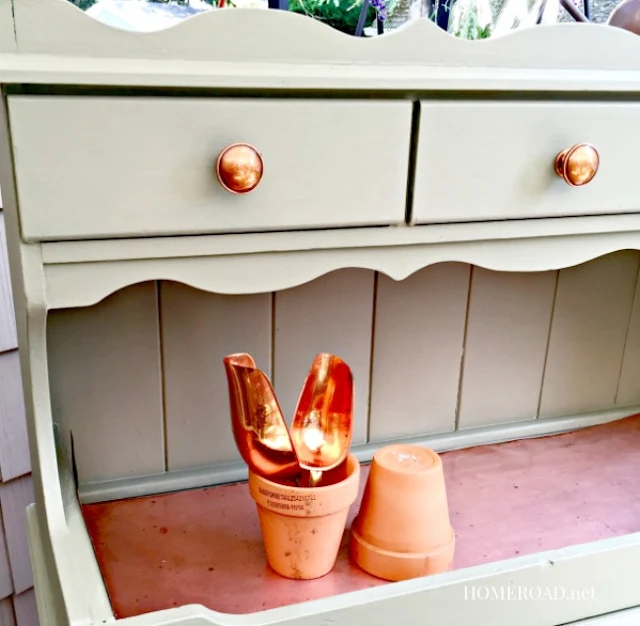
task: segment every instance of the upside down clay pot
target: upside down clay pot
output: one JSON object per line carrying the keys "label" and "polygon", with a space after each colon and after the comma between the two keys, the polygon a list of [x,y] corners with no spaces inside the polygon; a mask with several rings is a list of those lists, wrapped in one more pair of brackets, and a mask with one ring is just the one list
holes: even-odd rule
{"label": "upside down clay pot", "polygon": [[446,490],[441,459],[435,452],[419,446],[400,444],[383,447],[374,456],[359,513],[352,525],[349,548],[350,558],[364,570],[375,576],[386,580],[397,581],[439,573],[450,569],[453,559],[455,544],[455,535],[450,523]]}
{"label": "upside down clay pot", "polygon": [[312,579],[319,578],[329,573],[335,564],[343,535],[349,510],[357,496],[359,488],[360,464],[351,454],[346,461],[346,478],[337,483],[315,487],[296,487],[275,483],[253,473],[249,472],[249,491],[256,504],[268,563],[278,574],[291,579]]}

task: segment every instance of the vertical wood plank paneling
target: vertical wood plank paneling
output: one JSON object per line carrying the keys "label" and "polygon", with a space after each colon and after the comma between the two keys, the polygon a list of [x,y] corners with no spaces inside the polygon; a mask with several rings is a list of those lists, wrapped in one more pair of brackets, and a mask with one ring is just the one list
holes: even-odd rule
{"label": "vertical wood plank paneling", "polygon": [[304,380],[316,355],[321,352],[334,353],[344,360],[352,370],[356,387],[353,443],[362,443],[366,441],[367,433],[372,325],[375,275],[373,271],[358,269],[345,269],[325,275],[305,285],[275,293],[275,306],[274,385],[287,422],[291,421]]}
{"label": "vertical wood plank paneling", "polygon": [[26,506],[34,502],[32,479],[28,476],[0,485],[0,503],[2,510],[8,552],[15,594],[20,594],[33,586],[33,581],[28,544],[27,535]]}
{"label": "vertical wood plank paneling", "polygon": [[16,626],[16,622],[12,597],[7,597],[0,600],[0,626]]}
{"label": "vertical wood plank paneling", "polygon": [[0,209],[0,353],[17,348],[17,343],[16,326],[13,305],[6,241],[6,235],[3,212]]}
{"label": "vertical wood plank paneling", "polygon": [[616,405],[622,407],[640,404],[640,274],[636,283],[635,293],[625,346],[623,360],[616,399]]}
{"label": "vertical wood plank paneling", "polygon": [[454,430],[469,285],[470,268],[467,264],[447,263],[429,267],[398,283],[383,275],[379,276],[376,307],[370,424],[370,440],[378,440]]}
{"label": "vertical wood plank paneling", "polygon": [[271,342],[271,295],[225,296],[206,293],[178,283],[162,282],[161,287],[161,316],[165,393],[168,468],[172,470],[233,461],[239,458],[230,427],[228,389],[222,361],[224,356],[237,352],[249,352],[260,368],[270,376]]}
{"label": "vertical wood plank paneling", "polygon": [[540,417],[567,415],[614,406],[637,275],[640,255],[634,251],[621,251],[572,268],[560,270],[540,406]]}
{"label": "vertical wood plank paneling", "polygon": [[73,431],[80,481],[87,482],[161,472],[165,469],[160,355],[156,283],[148,282],[121,290],[93,307],[52,312],[49,317],[48,348],[52,403],[54,421],[60,424],[64,444],[68,446],[69,430]]}
{"label": "vertical wood plank paneling", "polygon": [[4,482],[23,475],[30,472],[30,461],[25,412],[19,357],[17,350],[0,354],[0,473]]}
{"label": "vertical wood plank paneling", "polygon": [[15,596],[13,600],[15,611],[15,617],[17,626],[38,626],[39,624],[35,595],[34,590],[30,588],[30,590]]}
{"label": "vertical wood plank paneling", "polygon": [[535,419],[537,415],[557,277],[557,272],[519,273],[496,272],[474,267],[471,285],[458,423],[459,429],[520,420]]}

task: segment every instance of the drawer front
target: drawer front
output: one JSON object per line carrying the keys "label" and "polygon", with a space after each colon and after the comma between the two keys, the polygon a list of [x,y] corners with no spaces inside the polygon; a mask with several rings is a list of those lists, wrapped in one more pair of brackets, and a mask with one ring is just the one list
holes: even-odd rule
{"label": "drawer front", "polygon": [[[302,100],[167,98],[10,96],[9,105],[23,238],[27,240],[47,240],[323,228],[397,224],[405,219],[412,108],[409,101]],[[263,176],[257,187],[248,193],[232,194],[219,183],[216,173],[217,157],[226,146],[245,142],[258,149],[263,161]]]}
{"label": "drawer front", "polygon": [[[625,103],[509,102],[471,102],[427,101],[421,103],[420,123],[412,215],[413,223],[427,223],[552,217],[635,212],[640,210],[640,179],[635,156],[640,140],[640,104]],[[555,159],[560,152],[582,143],[592,144],[597,150],[600,160],[596,175],[589,183],[578,187],[571,186],[555,173]]]}

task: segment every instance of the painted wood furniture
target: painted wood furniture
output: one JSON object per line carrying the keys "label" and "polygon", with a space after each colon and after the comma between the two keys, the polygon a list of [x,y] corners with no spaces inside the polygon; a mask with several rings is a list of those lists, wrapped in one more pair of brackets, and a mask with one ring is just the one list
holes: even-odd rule
{"label": "painted wood furniture", "polygon": [[[636,288],[640,258],[640,179],[635,175],[640,77],[640,40],[626,32],[602,26],[574,24],[536,28],[480,43],[455,40],[428,21],[414,22],[396,33],[371,40],[352,38],[302,16],[280,11],[226,10],[198,16],[166,31],[143,35],[106,28],[63,0],[0,0],[0,82],[3,96],[0,162],[36,499],[27,516],[41,623],[85,625],[115,620],[79,505],[242,480],[246,475],[229,434],[225,384],[220,361],[226,352],[248,350],[272,376],[288,415],[309,360],[319,350],[336,351],[353,366],[358,382],[355,451],[363,462],[387,439],[411,439],[443,450],[568,431],[638,413],[640,405],[640,305]],[[196,606],[181,606],[124,620],[132,625],[281,624],[296,626],[405,623],[536,625],[637,623],[640,604],[640,533],[632,534],[244,616],[231,615]],[[265,175],[253,192],[234,196],[221,187],[214,172],[218,153],[235,142],[248,142],[262,153]],[[463,602],[469,585],[550,587],[569,583],[595,589],[592,602]],[[588,186],[572,188],[553,169],[558,153],[584,142],[595,144],[600,156],[599,172]]]}

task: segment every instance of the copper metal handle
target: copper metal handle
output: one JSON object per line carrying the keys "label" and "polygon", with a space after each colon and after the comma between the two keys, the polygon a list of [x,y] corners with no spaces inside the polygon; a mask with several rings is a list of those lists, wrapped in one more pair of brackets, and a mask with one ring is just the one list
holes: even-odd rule
{"label": "copper metal handle", "polygon": [[255,189],[262,179],[264,168],[262,156],[253,146],[245,143],[236,143],[228,146],[222,150],[217,159],[216,166],[216,173],[221,186],[228,191],[235,194],[242,194],[247,193]]}
{"label": "copper metal handle", "polygon": [[585,185],[592,181],[598,171],[600,158],[596,149],[593,145],[586,143],[582,143],[573,146],[563,151],[557,155],[555,163],[555,168],[557,175],[561,177],[568,185],[576,187]]}

